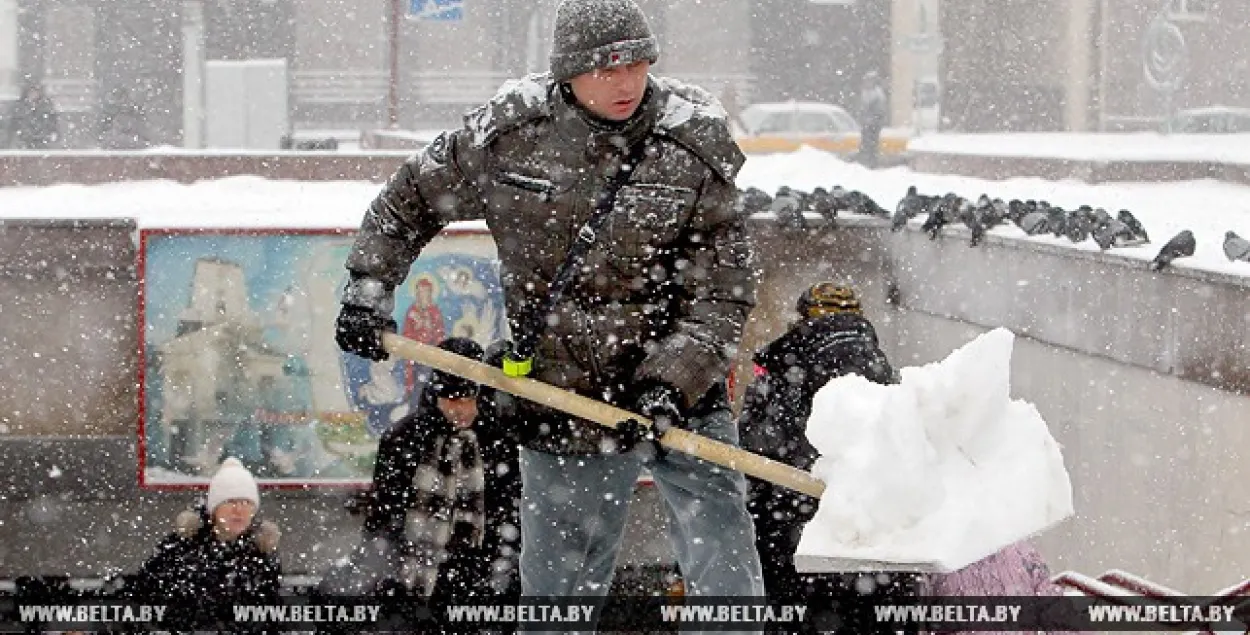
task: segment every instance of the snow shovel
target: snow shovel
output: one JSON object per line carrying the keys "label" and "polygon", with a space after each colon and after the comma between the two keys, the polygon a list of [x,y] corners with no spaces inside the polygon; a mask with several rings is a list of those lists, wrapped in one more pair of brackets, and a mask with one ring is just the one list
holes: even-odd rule
{"label": "snow shovel", "polygon": [[[530,378],[506,376],[500,369],[385,331],[382,336],[384,348],[393,355],[471,380],[483,385],[515,395],[610,428],[615,428],[618,422],[632,418],[649,427],[652,421],[628,411]],[[673,427],[665,433],[659,442],[664,446],[819,499],[825,488],[825,484],[807,472],[689,431]]]}

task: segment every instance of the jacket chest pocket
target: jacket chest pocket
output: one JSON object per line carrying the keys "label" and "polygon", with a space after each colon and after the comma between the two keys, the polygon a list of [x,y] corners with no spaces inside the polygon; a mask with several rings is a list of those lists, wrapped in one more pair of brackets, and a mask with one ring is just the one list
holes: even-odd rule
{"label": "jacket chest pocket", "polygon": [[695,193],[692,189],[676,186],[640,183],[627,185],[618,192],[610,222],[605,248],[609,259],[619,268],[627,270],[639,269],[654,262],[673,250],[694,203]]}
{"label": "jacket chest pocket", "polygon": [[491,206],[494,210],[492,228],[502,230],[494,236],[501,257],[510,267],[535,269],[551,274],[558,265],[567,247],[566,238],[571,230],[571,215],[568,210],[570,196],[566,188],[551,180],[508,170],[499,170],[494,174],[491,195]]}

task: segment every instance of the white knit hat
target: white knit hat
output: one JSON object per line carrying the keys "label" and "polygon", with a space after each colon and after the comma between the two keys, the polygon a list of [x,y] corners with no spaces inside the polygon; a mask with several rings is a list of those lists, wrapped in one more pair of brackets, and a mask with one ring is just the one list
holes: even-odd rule
{"label": "white knit hat", "polygon": [[208,491],[206,505],[210,515],[220,504],[233,499],[241,499],[250,500],[255,506],[259,508],[259,494],[256,482],[252,475],[242,464],[238,459],[231,457],[222,462],[218,470],[211,480]]}

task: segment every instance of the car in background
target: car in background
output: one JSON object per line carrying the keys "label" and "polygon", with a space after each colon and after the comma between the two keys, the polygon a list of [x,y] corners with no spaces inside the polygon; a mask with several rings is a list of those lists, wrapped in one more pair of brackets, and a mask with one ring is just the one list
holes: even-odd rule
{"label": "car in background", "polygon": [[1215,106],[1178,111],[1169,121],[1164,122],[1161,131],[1182,134],[1217,134],[1250,133],[1250,108]]}
{"label": "car in background", "polygon": [[[772,103],[758,103],[745,108],[739,116],[741,134],[736,138],[744,153],[753,154],[790,152],[804,145],[845,156],[851,156],[859,152],[860,126],[846,110],[836,105],[817,102],[788,101]],[[880,143],[880,156],[888,162],[891,158],[900,159],[905,154],[909,136],[906,130],[887,128],[882,131]]]}

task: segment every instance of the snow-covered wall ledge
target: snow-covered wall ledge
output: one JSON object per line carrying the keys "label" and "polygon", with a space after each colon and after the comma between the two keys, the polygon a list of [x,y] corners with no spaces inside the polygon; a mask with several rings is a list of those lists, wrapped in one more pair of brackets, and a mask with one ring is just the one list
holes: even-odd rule
{"label": "snow-covered wall ledge", "polygon": [[1037,177],[1054,180],[1072,179],[1092,183],[1119,182],[1158,182],[1209,179],[1245,184],[1250,183],[1250,134],[1218,135],[1162,135],[1151,133],[1116,134],[1078,133],[1005,133],[1001,134],[941,134],[916,137],[908,143],[909,163],[914,170],[935,174],[949,174],[997,180],[1019,177]]}
{"label": "snow-covered wall ledge", "polygon": [[182,150],[169,148],[138,151],[54,151],[46,152],[12,151],[0,152],[0,187],[49,185],[71,183],[88,185],[145,180],[170,180],[182,183],[244,175],[273,179],[307,181],[370,181],[380,183],[390,176],[412,151],[371,151],[367,152],[335,151],[313,152],[294,151]]}

